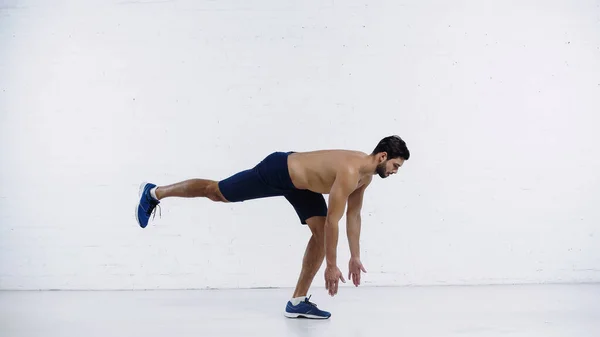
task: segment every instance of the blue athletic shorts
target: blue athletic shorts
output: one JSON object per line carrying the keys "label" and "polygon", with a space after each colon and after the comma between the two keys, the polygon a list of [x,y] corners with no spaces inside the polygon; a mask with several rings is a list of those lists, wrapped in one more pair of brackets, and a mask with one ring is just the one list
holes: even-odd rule
{"label": "blue athletic shorts", "polygon": [[265,158],[253,168],[235,174],[223,180],[219,181],[218,185],[221,192],[225,198],[230,202],[242,202],[246,200],[278,196],[284,196],[291,204],[294,208],[302,224],[306,224],[306,220],[314,216],[327,216],[327,206],[324,198],[322,194],[296,188],[292,183],[288,168],[287,159],[291,152],[274,152]]}

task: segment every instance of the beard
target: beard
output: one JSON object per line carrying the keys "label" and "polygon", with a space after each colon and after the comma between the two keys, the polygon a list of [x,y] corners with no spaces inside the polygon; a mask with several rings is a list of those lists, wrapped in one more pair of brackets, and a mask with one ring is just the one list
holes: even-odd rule
{"label": "beard", "polygon": [[387,160],[386,162],[379,164],[376,169],[376,173],[382,178],[386,178],[387,177],[386,172],[386,166]]}

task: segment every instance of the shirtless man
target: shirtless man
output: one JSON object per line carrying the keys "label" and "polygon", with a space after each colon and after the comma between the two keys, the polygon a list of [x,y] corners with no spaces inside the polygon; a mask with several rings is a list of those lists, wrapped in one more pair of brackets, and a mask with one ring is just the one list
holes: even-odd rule
{"label": "shirtless man", "polygon": [[[299,278],[291,300],[286,303],[285,317],[329,318],[331,314],[320,309],[306,297],[310,286],[324,259],[326,260],[325,281],[326,288],[331,296],[337,294],[339,280],[346,283],[337,263],[338,224],[346,208],[347,235],[351,254],[348,277],[357,287],[360,283],[361,271],[366,272],[360,260],[359,241],[361,226],[361,210],[364,193],[376,173],[383,179],[396,172],[411,155],[404,142],[398,135],[382,138],[371,154],[346,150],[324,150],[308,152],[273,152],[252,168],[238,173],[220,181],[205,179],[192,179],[164,186],[144,182],[140,188],[140,199],[136,212],[138,223],[142,228],[146,228],[150,216],[163,198],[180,197],[184,198],[205,197],[216,202],[240,202],[253,199],[278,196],[284,196],[294,208],[301,223],[308,226],[312,233],[306,249]],[[328,194],[328,207],[322,194]]]}

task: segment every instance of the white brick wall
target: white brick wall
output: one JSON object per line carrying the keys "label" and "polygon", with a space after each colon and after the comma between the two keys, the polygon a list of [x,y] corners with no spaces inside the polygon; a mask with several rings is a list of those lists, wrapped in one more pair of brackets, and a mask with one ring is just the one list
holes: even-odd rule
{"label": "white brick wall", "polygon": [[[396,133],[406,139],[413,156],[396,176],[384,181],[376,179],[365,200],[362,246],[366,285],[600,281],[599,208],[600,137],[597,132],[600,103],[600,40],[599,7],[592,2],[530,1],[509,4],[499,2],[389,1],[265,1],[249,4],[231,1],[61,1],[2,1],[0,30],[0,289],[115,289],[294,286],[309,233],[282,197],[225,206],[205,200],[165,200],[161,218],[142,231],[132,218],[139,183],[146,179],[163,185],[192,177],[220,179],[254,165],[271,151],[347,148],[370,152],[381,137]],[[339,258],[341,270],[347,274],[348,251],[343,218],[340,229]],[[323,287],[321,270],[314,285]]]}

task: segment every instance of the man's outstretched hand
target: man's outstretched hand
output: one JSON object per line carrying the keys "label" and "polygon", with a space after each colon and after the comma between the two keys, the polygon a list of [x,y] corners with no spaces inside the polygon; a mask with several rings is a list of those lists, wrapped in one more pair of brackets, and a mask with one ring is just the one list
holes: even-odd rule
{"label": "man's outstretched hand", "polygon": [[337,295],[339,280],[341,280],[345,284],[345,280],[340,270],[337,266],[327,266],[325,272],[325,280],[326,288],[331,296]]}
{"label": "man's outstretched hand", "polygon": [[351,258],[349,262],[349,272],[348,277],[350,281],[351,279],[356,287],[360,286],[361,276],[361,271],[366,273],[366,271],[359,258]]}

